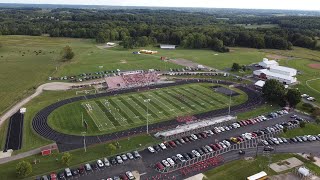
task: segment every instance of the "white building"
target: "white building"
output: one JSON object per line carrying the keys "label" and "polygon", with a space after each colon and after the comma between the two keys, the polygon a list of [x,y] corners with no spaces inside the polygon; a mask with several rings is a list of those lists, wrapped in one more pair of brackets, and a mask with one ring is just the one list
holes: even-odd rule
{"label": "white building", "polygon": [[160,46],[161,49],[175,49],[176,47],[176,45],[172,45],[162,44]]}
{"label": "white building", "polygon": [[264,84],[265,86],[265,81],[261,80],[257,81],[254,85],[258,88],[260,89],[263,88]]}
{"label": "white building", "polygon": [[271,72],[277,73],[289,76],[296,76],[297,74],[297,70],[292,68],[281,66],[272,66],[269,68]]}
{"label": "white building", "polygon": [[267,69],[261,69],[253,72],[254,75],[262,79],[275,79],[284,84],[285,84],[289,85],[297,82],[297,78],[292,76],[282,74],[273,72]]}
{"label": "white building", "polygon": [[263,58],[263,61],[261,62],[259,62],[259,66],[263,67],[264,68],[269,68],[273,66],[279,66],[278,62],[277,62],[274,60],[268,60],[267,58]]}

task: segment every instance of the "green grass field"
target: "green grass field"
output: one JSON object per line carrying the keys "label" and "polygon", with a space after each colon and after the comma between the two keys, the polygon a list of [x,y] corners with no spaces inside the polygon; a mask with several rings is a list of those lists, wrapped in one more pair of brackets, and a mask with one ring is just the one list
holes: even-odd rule
{"label": "green grass field", "polygon": [[[81,132],[85,130],[82,121],[82,114],[88,125],[88,135],[104,134],[139,126],[146,124],[147,118],[150,124],[157,122],[171,119],[180,116],[191,115],[212,110],[224,108],[228,106],[229,101],[229,97],[209,89],[212,84],[205,83],[199,84],[183,85],[135,93],[114,96],[72,103],[61,107],[54,111],[49,117],[49,125],[55,130],[69,134],[81,134]],[[242,94],[231,98],[233,105],[243,103],[248,97],[241,91],[233,89]],[[150,102],[146,102],[144,101],[150,98]]]}
{"label": "green grass field", "polygon": [[[277,173],[272,170],[268,167],[268,163],[269,161],[267,157],[261,156],[259,156],[253,160],[239,160],[228,163],[208,171],[204,173],[206,177],[204,180],[208,179],[209,180],[218,180],[222,179],[233,180],[245,179],[250,176],[260,172],[264,171],[269,175],[267,176],[277,175]],[[298,155],[294,154],[276,154],[271,156],[271,159],[272,163],[273,163],[293,157],[297,158],[303,162],[305,166],[317,174],[319,174],[320,172],[320,168],[312,163],[311,161],[305,159]],[[294,171],[292,170],[294,169],[290,170],[288,171]]]}

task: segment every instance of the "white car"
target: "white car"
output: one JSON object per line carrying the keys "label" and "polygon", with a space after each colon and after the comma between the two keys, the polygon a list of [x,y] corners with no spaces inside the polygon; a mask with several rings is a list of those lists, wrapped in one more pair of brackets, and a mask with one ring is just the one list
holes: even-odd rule
{"label": "white car", "polygon": [[210,135],[214,135],[213,131],[212,130],[208,130],[208,132]]}
{"label": "white car", "polygon": [[66,176],[68,177],[72,177],[72,174],[70,168],[66,168],[65,171]]}
{"label": "white car", "polygon": [[195,156],[200,157],[201,156],[200,153],[195,150],[192,150],[192,152]]}
{"label": "white car", "polygon": [[194,134],[189,135],[195,140],[197,140],[198,139],[196,135]]}
{"label": "white car", "polygon": [[176,156],[181,162],[185,162],[186,161],[184,157],[180,154],[177,154]]}
{"label": "white car", "polygon": [[227,148],[227,147],[224,143],[220,142],[219,143],[223,148]]}
{"label": "white car", "polygon": [[231,145],[231,143],[226,140],[223,140],[223,143],[228,147],[232,146]]}
{"label": "white car", "polygon": [[210,146],[206,145],[205,147],[207,148],[209,152],[213,152],[213,150]]}
{"label": "white car", "polygon": [[104,158],[104,162],[105,166],[109,167],[110,165],[110,163],[108,159],[106,158]]}
{"label": "white car", "polygon": [[162,160],[162,164],[166,167],[170,167],[170,165],[166,160]]}
{"label": "white car", "polygon": [[170,158],[165,159],[167,160],[167,163],[168,161],[170,165],[173,166],[175,165],[174,161]]}
{"label": "white car", "polygon": [[104,163],[100,160],[97,160],[97,164],[99,168],[100,168],[104,167]]}
{"label": "white car", "polygon": [[116,156],[116,161],[117,159],[118,164],[122,164],[123,162],[122,158],[120,156]]}
{"label": "white car", "polygon": [[131,180],[135,179],[135,178],[132,173],[133,172],[128,171],[125,173],[127,177]]}
{"label": "white car", "polygon": [[163,144],[165,143],[160,143],[159,146],[162,147],[160,148],[164,150],[168,148]]}
{"label": "white car", "polygon": [[155,149],[153,147],[149,146],[148,148],[149,152],[154,153],[155,153]]}
{"label": "white car", "polygon": [[124,161],[128,160],[127,156],[124,154],[122,154],[121,157],[123,160]]}
{"label": "white car", "polygon": [[219,128],[223,133],[225,130],[223,127],[219,127]]}

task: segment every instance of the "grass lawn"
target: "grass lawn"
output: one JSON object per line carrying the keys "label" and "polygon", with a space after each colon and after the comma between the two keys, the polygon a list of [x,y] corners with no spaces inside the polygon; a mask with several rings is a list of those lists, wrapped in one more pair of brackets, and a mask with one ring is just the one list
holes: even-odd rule
{"label": "grass lawn", "polygon": [[309,135],[316,135],[320,134],[320,126],[319,124],[311,123],[307,123],[305,127],[303,128],[297,128],[289,130],[285,133],[281,133],[280,136],[287,138],[291,138],[296,136]]}
{"label": "grass lawn", "polygon": [[[72,156],[72,159],[69,167],[77,167],[88,162],[97,160],[101,158],[123,153],[124,152],[142,149],[149,145],[157,142],[157,140],[150,136],[146,135],[138,136],[128,139],[124,139],[119,141],[121,148],[117,149],[115,153],[111,155],[107,153],[107,144],[100,144],[95,146],[91,146],[87,148],[87,152],[84,152],[84,149],[75,150],[70,152]],[[59,153],[55,152],[55,153],[49,156],[34,155],[23,159],[22,160],[29,161],[33,167],[33,171],[30,177],[42,174],[48,174],[51,172],[57,172],[67,167],[61,163],[61,157],[64,153]],[[1,179],[19,179],[16,177],[15,170],[16,164],[21,161],[21,160],[17,160],[4,164],[0,165]],[[34,159],[40,160],[41,163],[33,164]],[[141,144],[141,146],[138,145]]]}
{"label": "grass lawn", "polygon": [[[215,92],[211,88],[210,90],[211,83],[202,83],[200,84],[195,84],[183,85],[147,91],[136,93],[132,93],[110,97],[107,97],[72,103],[61,107],[54,111],[49,117],[49,125],[55,130],[69,134],[75,134],[79,135],[84,129],[82,122],[81,115],[83,115],[88,124],[88,129],[87,134],[90,135],[104,134],[127,129],[139,126],[146,124],[147,115],[151,124],[161,121],[173,119],[179,116],[190,115],[217,109],[221,109],[227,107],[229,102],[229,97],[225,95]],[[240,90],[234,89],[241,94],[232,98],[232,104],[234,105],[242,103],[247,100],[247,96],[242,92]],[[150,103],[145,103],[144,99],[151,99]],[[148,116],[147,113],[147,105],[148,107]]]}
{"label": "grass lawn", "polygon": [[245,112],[237,114],[238,120],[242,120],[254,117],[261,115],[265,115],[273,111],[278,110],[279,110],[280,107],[278,105],[274,105],[267,104],[263,105],[259,107],[255,108],[250,111]]}
{"label": "grass lawn", "polygon": [[[252,160],[239,160],[231,162],[213,169],[204,173],[207,178],[203,179],[218,180],[222,179],[233,180],[245,179],[248,177],[259,172],[264,171],[268,174],[268,176],[276,175],[277,173],[272,170],[268,167],[268,157],[258,156],[256,159]],[[272,162],[277,162],[291,157],[295,157],[299,159],[304,162],[306,167],[310,169],[319,174],[320,170],[320,168],[315,165],[311,162],[307,160],[306,160],[300,156],[293,154],[277,154],[272,156]]]}
{"label": "grass lawn", "polygon": [[8,129],[9,121],[8,119],[7,122],[6,120],[0,128],[0,146],[1,150],[3,150],[5,146],[6,138]]}
{"label": "grass lawn", "polygon": [[23,131],[23,136],[22,149],[18,150],[19,151],[14,151],[15,154],[33,149],[42,146],[43,146],[48,144],[52,142],[48,140],[43,138],[33,131],[32,126],[32,120],[36,113],[42,109],[43,108],[53,103],[58,101],[69,97],[76,96],[76,95],[75,91],[64,91],[60,92],[48,91],[44,91],[43,94],[42,94],[31,101],[27,104],[24,106],[27,108],[27,112],[25,113]]}

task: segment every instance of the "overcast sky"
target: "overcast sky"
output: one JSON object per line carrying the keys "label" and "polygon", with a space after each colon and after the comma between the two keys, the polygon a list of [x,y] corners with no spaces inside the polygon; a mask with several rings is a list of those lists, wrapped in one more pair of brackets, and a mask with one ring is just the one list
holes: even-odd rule
{"label": "overcast sky", "polygon": [[307,10],[320,10],[320,0],[0,0],[0,3],[20,3],[43,4],[71,4],[94,5],[104,5],[127,6],[151,6],[174,7],[201,7],[224,8],[244,8],[267,9],[284,9]]}

